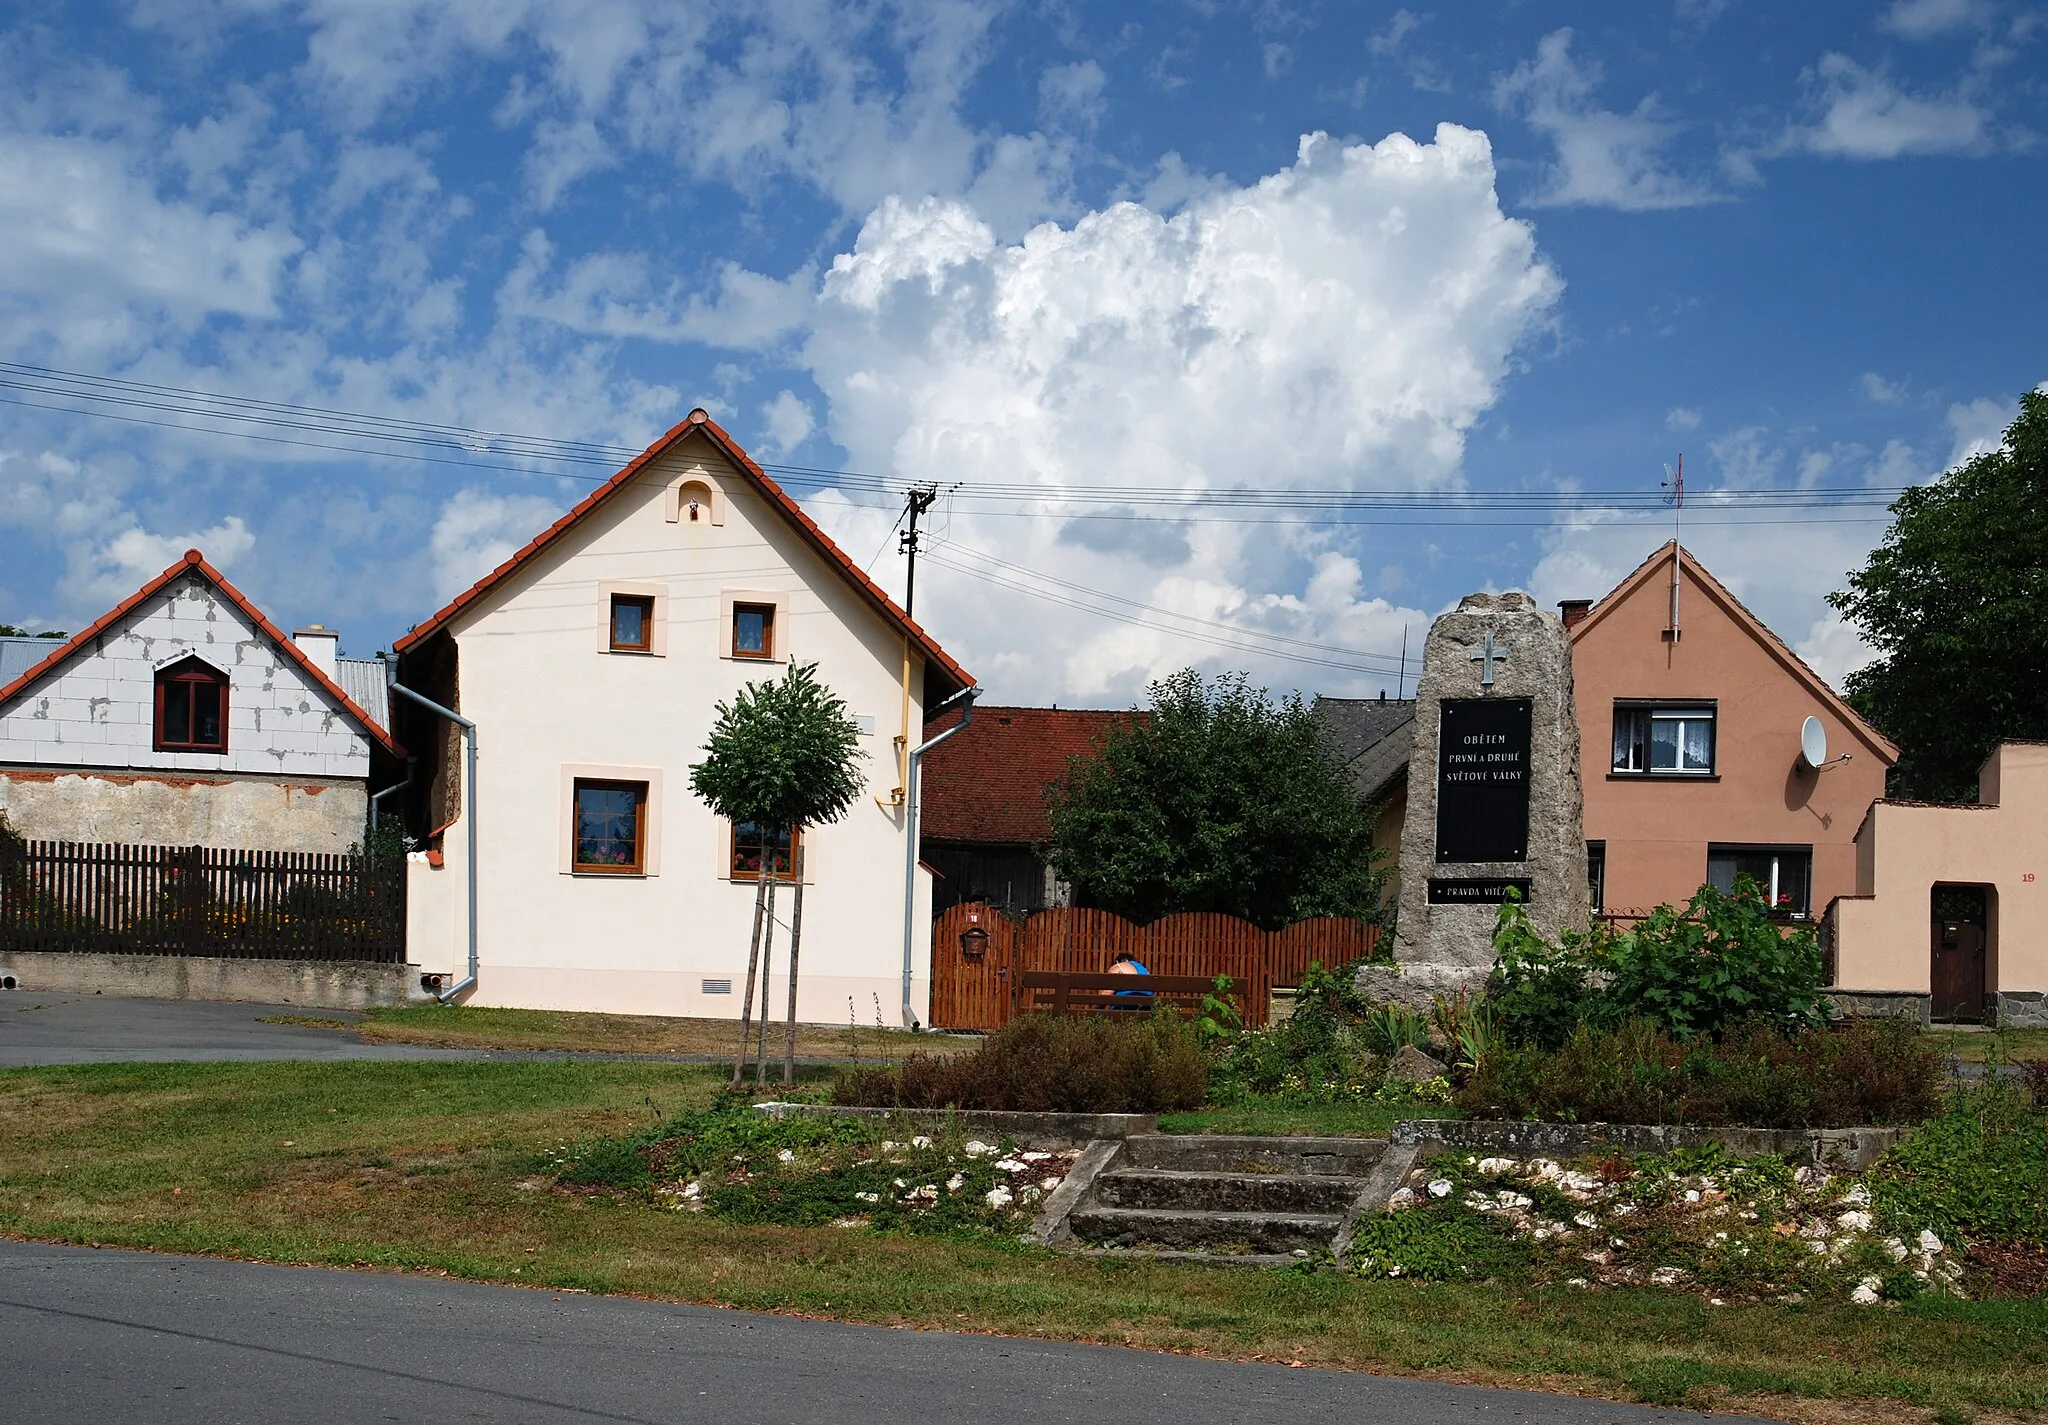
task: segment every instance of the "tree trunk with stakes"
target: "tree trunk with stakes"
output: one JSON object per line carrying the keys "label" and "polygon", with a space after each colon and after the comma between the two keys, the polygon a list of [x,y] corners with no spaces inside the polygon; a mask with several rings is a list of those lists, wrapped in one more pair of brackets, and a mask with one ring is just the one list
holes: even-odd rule
{"label": "tree trunk with stakes", "polygon": [[772,992],[771,975],[773,933],[776,926],[775,905],[778,876],[775,851],[776,837],[772,832],[763,854],[762,875],[767,881],[766,914],[764,923],[760,991],[760,1008],[755,1080],[757,1089],[765,1083],[766,1044],[768,1029],[768,1008]]}
{"label": "tree trunk with stakes", "polygon": [[767,891],[766,876],[757,879],[757,893],[740,1028],[739,1043],[734,1062],[731,1087],[737,1089],[741,1084],[751,1028],[750,1019],[761,946],[764,912],[764,899]]}
{"label": "tree trunk with stakes", "polygon": [[804,889],[803,851],[800,846],[794,854],[794,881],[789,962],[789,978],[787,1012],[787,1026],[782,1081],[785,1086],[793,1086],[797,1031],[798,967],[799,963]]}

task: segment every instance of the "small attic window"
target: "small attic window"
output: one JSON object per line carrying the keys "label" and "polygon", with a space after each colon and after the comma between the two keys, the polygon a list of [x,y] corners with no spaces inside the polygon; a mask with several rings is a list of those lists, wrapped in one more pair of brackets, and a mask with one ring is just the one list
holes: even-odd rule
{"label": "small attic window", "polygon": [[197,657],[188,657],[157,672],[155,683],[155,744],[156,750],[226,752],[229,682],[225,675]]}

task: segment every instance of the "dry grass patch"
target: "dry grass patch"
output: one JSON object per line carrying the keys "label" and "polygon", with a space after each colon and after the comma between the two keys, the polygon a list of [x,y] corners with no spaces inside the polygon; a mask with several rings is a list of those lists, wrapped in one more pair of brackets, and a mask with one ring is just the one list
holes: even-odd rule
{"label": "dry grass patch", "polygon": [[[371,1043],[398,1043],[439,1047],[732,1057],[738,1046],[738,1022],[725,1020],[443,1005],[432,1004],[372,1010],[355,1028],[360,1038]],[[975,1038],[877,1028],[798,1025],[797,1052],[800,1058],[894,1063],[914,1052],[945,1055],[978,1043]],[[786,1030],[779,1022],[768,1029],[771,1061],[781,1058]]]}
{"label": "dry grass patch", "polygon": [[1757,1305],[1714,1308],[1695,1298],[1649,1290],[1588,1293],[1480,1285],[1361,1281],[1303,1272],[1250,1272],[1056,1256],[987,1234],[923,1237],[844,1229],[737,1225],[706,1214],[663,1212],[628,1194],[562,1192],[535,1170],[546,1149],[708,1104],[719,1073],[670,1064],[587,1062],[112,1065],[0,1072],[0,1233],[339,1266],[362,1265],[867,1322],[1133,1345],[1171,1351],[1567,1389],[1599,1396],[1749,1409],[1795,1420],[1926,1420],[1931,1410],[2039,1410],[2048,1406],[2048,1303],[1923,1300],[1898,1309]]}

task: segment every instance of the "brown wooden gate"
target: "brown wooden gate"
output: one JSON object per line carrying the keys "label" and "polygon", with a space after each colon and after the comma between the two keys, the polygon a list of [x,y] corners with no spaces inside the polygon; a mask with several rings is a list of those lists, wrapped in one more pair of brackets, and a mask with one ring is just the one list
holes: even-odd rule
{"label": "brown wooden gate", "polygon": [[[1155,974],[1212,978],[1227,974],[1241,994],[1248,1024],[1267,1023],[1272,987],[1293,985],[1313,962],[1335,969],[1371,955],[1378,928],[1352,919],[1318,918],[1273,933],[1228,915],[1202,913],[1171,915],[1144,927],[1100,910],[1050,909],[1018,921],[981,902],[953,906],[934,922],[931,1024],[937,1029],[996,1030],[1018,1012],[1018,981],[1026,970],[1106,973],[1116,953],[1128,951]],[[986,949],[970,957],[961,938],[972,929],[987,932]]]}

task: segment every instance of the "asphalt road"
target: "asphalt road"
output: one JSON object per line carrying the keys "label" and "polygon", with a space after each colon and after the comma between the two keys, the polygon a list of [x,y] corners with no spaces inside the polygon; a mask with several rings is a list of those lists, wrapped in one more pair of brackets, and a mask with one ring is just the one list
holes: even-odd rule
{"label": "asphalt road", "polygon": [[388,1274],[347,1272],[0,1242],[0,1415],[13,1425],[123,1425],[127,1422],[274,1425],[372,1421],[575,1422],[913,1425],[1088,1421],[1128,1425],[1239,1425],[1244,1422],[1404,1425],[1494,1421],[1541,1425],[1698,1420],[1703,1416],[1558,1396],[1001,1338],[905,1331]]}
{"label": "asphalt road", "polygon": [[169,1061],[382,1059],[387,1060],[454,1059],[507,1056],[418,1046],[365,1044],[343,1031],[258,1022],[266,1015],[300,1015],[354,1021],[360,1016],[341,1011],[288,1006],[147,999],[96,995],[41,994],[0,991],[0,1068],[104,1062]]}

